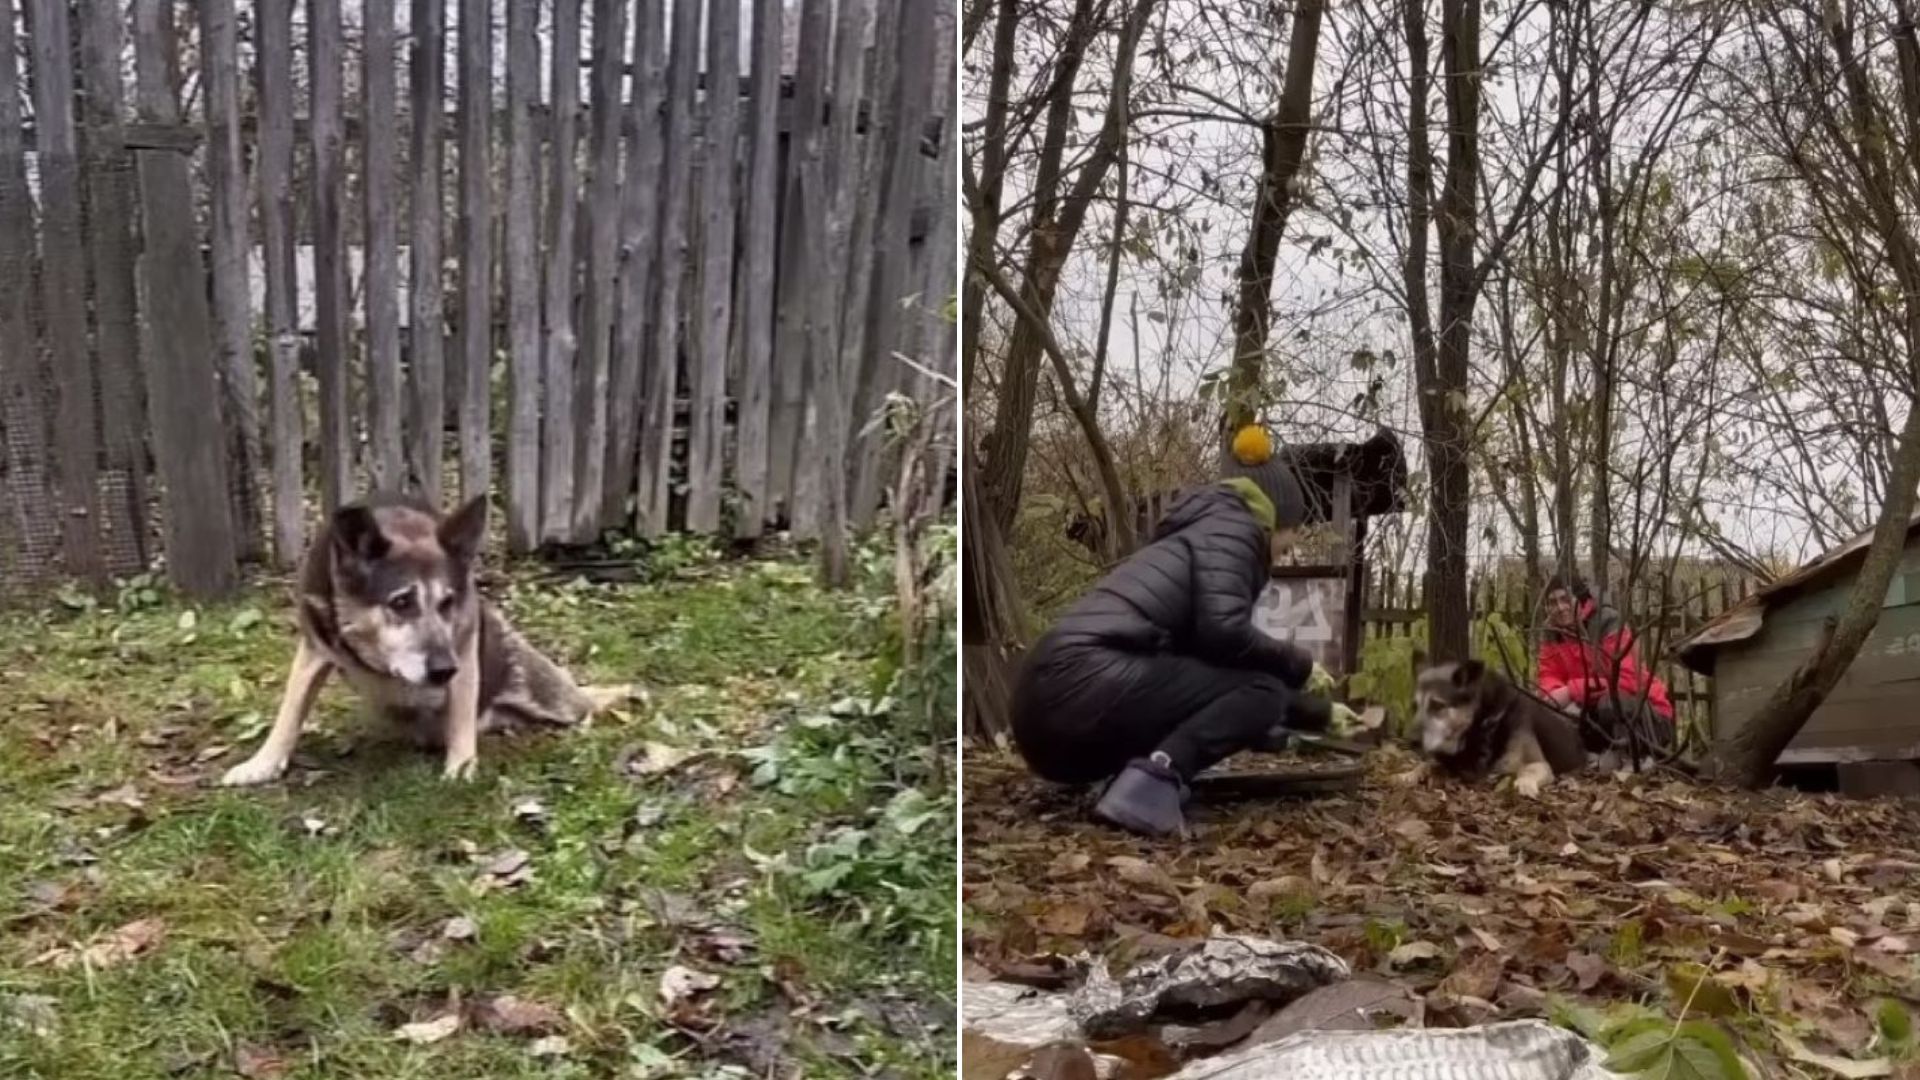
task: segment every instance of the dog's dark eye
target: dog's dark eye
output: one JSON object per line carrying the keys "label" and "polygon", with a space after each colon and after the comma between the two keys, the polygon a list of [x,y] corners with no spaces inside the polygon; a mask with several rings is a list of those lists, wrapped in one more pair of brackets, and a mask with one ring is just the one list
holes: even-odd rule
{"label": "dog's dark eye", "polygon": [[455,605],[455,599],[452,595],[448,595],[439,601],[438,608],[441,615],[446,616],[451,614]]}
{"label": "dog's dark eye", "polygon": [[396,614],[404,616],[412,615],[416,609],[416,599],[411,591],[407,591],[395,595],[388,600],[389,609]]}

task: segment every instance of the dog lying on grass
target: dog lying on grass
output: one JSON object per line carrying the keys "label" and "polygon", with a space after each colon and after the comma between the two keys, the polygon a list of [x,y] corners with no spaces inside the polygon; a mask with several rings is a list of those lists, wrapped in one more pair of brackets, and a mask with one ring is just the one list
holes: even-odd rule
{"label": "dog lying on grass", "polygon": [[476,497],[445,518],[421,500],[400,496],[378,496],[338,510],[310,545],[298,579],[297,614],[300,634],[281,704],[268,736],[252,757],[225,772],[223,786],[257,785],[278,778],[286,770],[303,725],[329,675],[338,670],[373,712],[409,730],[423,745],[444,747],[444,777],[467,778],[475,768],[479,732],[518,721],[571,726],[630,694],[628,687],[580,688],[567,673],[524,641],[476,590],[475,572],[486,529],[486,498]]}
{"label": "dog lying on grass", "polygon": [[1513,776],[1516,791],[1532,799],[1554,776],[1570,774],[1586,767],[1586,753],[1574,720],[1518,691],[1507,679],[1478,660],[1427,666],[1416,678],[1416,705],[1422,749],[1441,769],[1473,780],[1489,774]]}

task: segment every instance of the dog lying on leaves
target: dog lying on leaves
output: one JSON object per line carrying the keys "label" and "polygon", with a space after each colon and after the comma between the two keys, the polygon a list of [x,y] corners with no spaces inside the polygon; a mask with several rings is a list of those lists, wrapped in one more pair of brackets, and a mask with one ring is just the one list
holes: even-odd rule
{"label": "dog lying on leaves", "polygon": [[475,572],[486,529],[486,497],[476,497],[445,518],[421,500],[389,494],[338,510],[309,547],[297,583],[299,639],[281,704],[269,734],[252,757],[225,772],[223,786],[261,785],[284,774],[304,723],[326,679],[337,670],[376,714],[409,730],[422,745],[444,747],[444,776],[453,780],[472,776],[481,731],[519,722],[571,725],[629,695],[629,687],[582,688],[563,670],[526,643],[477,592]]}
{"label": "dog lying on leaves", "polygon": [[1460,663],[1440,663],[1421,670],[1416,683],[1416,702],[1422,750],[1444,770],[1473,780],[1491,774],[1513,776],[1516,792],[1534,798],[1554,776],[1573,773],[1586,766],[1586,752],[1574,720],[1517,690],[1508,680],[1476,659]]}

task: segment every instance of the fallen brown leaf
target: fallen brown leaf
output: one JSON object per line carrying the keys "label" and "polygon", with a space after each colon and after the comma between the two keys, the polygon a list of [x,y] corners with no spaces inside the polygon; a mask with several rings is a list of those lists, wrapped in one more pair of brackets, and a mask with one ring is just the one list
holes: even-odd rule
{"label": "fallen brown leaf", "polygon": [[419,1045],[428,1045],[439,1042],[456,1033],[462,1027],[462,1018],[459,1012],[450,1012],[431,1020],[404,1024],[395,1030],[393,1038]]}
{"label": "fallen brown leaf", "polygon": [[234,1071],[248,1080],[275,1080],[288,1072],[290,1065],[278,1051],[269,1047],[260,1047],[246,1043],[239,1043],[234,1050]]}
{"label": "fallen brown leaf", "polygon": [[472,1023],[479,1029],[497,1034],[510,1035],[527,1035],[550,1034],[565,1027],[566,1019],[559,1010],[549,1005],[511,995],[500,995],[475,1002],[472,1011]]}
{"label": "fallen brown leaf", "polygon": [[698,994],[718,988],[722,982],[719,976],[699,971],[680,965],[672,965],[663,973],[659,986],[659,994],[663,1003],[670,1007]]}

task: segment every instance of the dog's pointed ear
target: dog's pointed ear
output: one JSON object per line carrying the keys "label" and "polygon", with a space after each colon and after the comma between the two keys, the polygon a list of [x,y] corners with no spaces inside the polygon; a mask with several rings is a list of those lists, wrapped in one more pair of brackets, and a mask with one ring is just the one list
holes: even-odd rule
{"label": "dog's pointed ear", "polygon": [[374,561],[384,556],[391,545],[382,532],[371,509],[361,504],[342,508],[334,514],[331,524],[334,543],[340,552],[363,561]]}
{"label": "dog's pointed ear", "polygon": [[1485,666],[1482,660],[1476,659],[1469,659],[1456,666],[1453,679],[1455,685],[1464,687],[1479,682],[1485,673]]}
{"label": "dog's pointed ear", "polygon": [[470,562],[477,556],[484,541],[488,509],[485,494],[474,497],[461,506],[442,522],[438,530],[438,538],[442,547],[452,559],[463,563]]}

